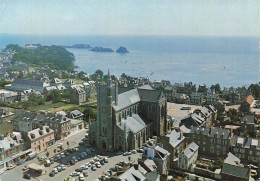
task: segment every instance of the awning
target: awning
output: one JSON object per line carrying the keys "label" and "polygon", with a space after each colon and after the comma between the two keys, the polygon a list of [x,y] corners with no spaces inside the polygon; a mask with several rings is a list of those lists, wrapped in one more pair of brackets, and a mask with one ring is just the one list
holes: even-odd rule
{"label": "awning", "polygon": [[31,152],[33,150],[29,149],[27,150],[26,150],[10,157],[13,159],[14,159],[26,154]]}

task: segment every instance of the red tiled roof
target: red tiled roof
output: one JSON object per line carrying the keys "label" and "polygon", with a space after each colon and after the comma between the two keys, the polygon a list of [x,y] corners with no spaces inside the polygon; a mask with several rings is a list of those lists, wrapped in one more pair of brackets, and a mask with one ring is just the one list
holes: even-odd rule
{"label": "red tiled roof", "polygon": [[246,101],[250,106],[253,102],[254,100],[254,97],[251,95],[249,95],[245,97],[242,101],[242,103]]}

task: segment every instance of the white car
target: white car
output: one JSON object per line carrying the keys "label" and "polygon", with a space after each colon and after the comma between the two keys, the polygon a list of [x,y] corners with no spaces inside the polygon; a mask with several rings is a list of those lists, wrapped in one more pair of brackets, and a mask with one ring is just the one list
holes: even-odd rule
{"label": "white car", "polygon": [[76,171],[73,172],[69,175],[74,176],[79,176],[80,174],[80,172],[74,172]]}
{"label": "white car", "polygon": [[135,150],[131,150],[131,151],[132,154],[136,154],[138,152]]}
{"label": "white car", "polygon": [[84,181],[84,175],[82,174],[79,175],[79,180],[82,181]]}
{"label": "white car", "polygon": [[101,166],[100,162],[96,162],[96,167],[98,168],[102,167]]}
{"label": "white car", "polygon": [[105,164],[106,163],[108,163],[108,158],[106,156],[104,159]]}
{"label": "white car", "polygon": [[52,172],[53,171],[56,175],[58,172],[57,168],[53,168]]}
{"label": "white car", "polygon": [[64,170],[66,169],[66,166],[65,165],[61,165],[61,169]]}

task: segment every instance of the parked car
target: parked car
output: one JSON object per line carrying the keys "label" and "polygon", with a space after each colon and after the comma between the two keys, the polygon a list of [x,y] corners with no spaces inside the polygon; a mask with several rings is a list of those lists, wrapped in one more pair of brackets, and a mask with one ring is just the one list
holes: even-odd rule
{"label": "parked car", "polygon": [[84,181],[84,176],[85,175],[81,174],[79,176],[79,181]]}
{"label": "parked car", "polygon": [[69,175],[74,176],[79,176],[80,174],[80,172],[74,172],[76,171],[73,172]]}
{"label": "parked car", "polygon": [[62,170],[65,170],[66,168],[66,166],[62,164],[61,167]]}
{"label": "parked car", "polygon": [[31,179],[31,175],[27,173],[26,172],[23,176],[23,178],[27,179]]}
{"label": "parked car", "polygon": [[74,165],[75,163],[75,159],[74,161],[73,159],[69,161],[71,165]]}
{"label": "parked car", "polygon": [[60,165],[59,165],[56,167],[59,173],[60,171],[61,173],[62,169]]}
{"label": "parked car", "polygon": [[106,163],[108,163],[108,158],[106,156],[104,159],[105,164]]}
{"label": "parked car", "polygon": [[15,168],[17,166],[15,165],[10,165],[7,169],[9,170]]}
{"label": "parked car", "polygon": [[63,158],[59,155],[57,155],[57,159],[60,160]]}
{"label": "parked car", "polygon": [[52,165],[54,162],[54,158],[51,158],[50,161]]}
{"label": "parked car", "polygon": [[21,160],[19,161],[18,161],[17,165],[21,165],[21,164],[25,163],[25,160]]}
{"label": "parked car", "polygon": [[86,178],[89,174],[88,173],[88,171],[85,171],[84,173],[83,171],[83,174]]}
{"label": "parked car", "polygon": [[61,153],[61,158],[65,158],[66,157],[64,153]]}
{"label": "parked car", "polygon": [[53,171],[56,175],[58,172],[57,168],[53,168],[52,172]]}
{"label": "parked car", "polygon": [[98,168],[102,167],[101,166],[100,162],[96,162],[96,167]]}
{"label": "parked car", "polygon": [[91,169],[94,171],[96,171],[97,168],[94,164]]}
{"label": "parked car", "polygon": [[74,170],[77,172],[83,172],[84,169],[81,167]]}
{"label": "parked car", "polygon": [[102,165],[106,164],[105,163],[104,160],[101,160],[100,163]]}
{"label": "parked car", "polygon": [[40,158],[40,161],[43,161],[48,158],[45,156],[44,156]]}
{"label": "parked car", "polygon": [[131,152],[126,152],[122,155],[125,156],[131,155]]}
{"label": "parked car", "polygon": [[24,171],[28,169],[28,166],[26,164],[22,169],[23,171],[24,169]]}
{"label": "parked car", "polygon": [[144,151],[145,150],[141,149],[136,150],[140,153],[144,153]]}
{"label": "parked car", "polygon": [[68,156],[71,154],[67,151],[66,153],[65,151],[65,155]]}
{"label": "parked car", "polygon": [[91,152],[95,152],[96,151],[95,148],[90,148]]}
{"label": "parked car", "polygon": [[131,151],[132,154],[136,154],[138,152],[135,150],[131,150]]}
{"label": "parked car", "polygon": [[124,153],[121,151],[119,151],[115,154],[118,155],[122,155]]}
{"label": "parked car", "polygon": [[81,141],[80,140],[79,145],[84,145],[84,143],[85,142]]}
{"label": "parked car", "polygon": [[50,178],[51,177],[54,177],[55,175],[55,171],[54,173],[53,171],[49,173]]}

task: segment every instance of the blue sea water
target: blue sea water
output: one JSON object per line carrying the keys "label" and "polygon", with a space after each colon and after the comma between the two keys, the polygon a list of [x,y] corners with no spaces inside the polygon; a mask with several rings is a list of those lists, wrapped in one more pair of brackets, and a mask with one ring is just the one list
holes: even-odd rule
{"label": "blue sea water", "polygon": [[125,46],[131,53],[125,54],[93,52],[86,49],[67,49],[74,54],[76,59],[74,64],[80,67],[76,70],[93,73],[99,68],[105,72],[110,69],[111,74],[119,76],[123,73],[133,76],[149,77],[151,81],[164,79],[173,82],[187,82],[191,81],[197,84],[205,84],[210,85],[218,83],[223,87],[249,85],[260,81],[259,39],[255,37],[187,37],[165,36],[48,36],[44,36],[0,35],[0,48],[4,48],[6,45],[11,43],[23,46],[28,43],[40,43],[43,45],[69,45],[83,43],[93,46],[101,46],[111,48],[115,50],[121,46]]}

